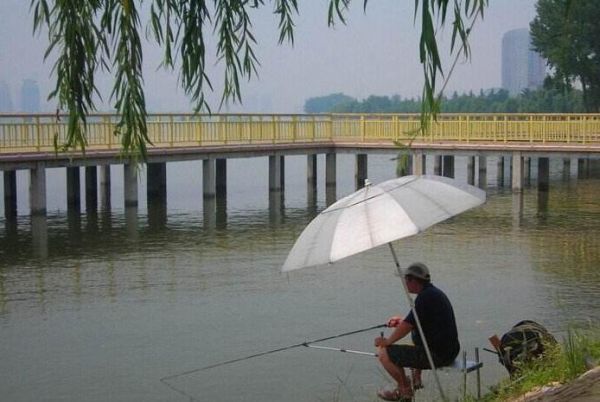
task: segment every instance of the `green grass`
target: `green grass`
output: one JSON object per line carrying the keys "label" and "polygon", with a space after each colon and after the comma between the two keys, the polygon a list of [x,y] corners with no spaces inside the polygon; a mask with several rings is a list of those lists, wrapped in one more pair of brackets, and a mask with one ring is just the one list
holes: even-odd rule
{"label": "green grass", "polygon": [[504,380],[494,387],[490,393],[484,396],[482,400],[490,402],[503,401],[521,395],[538,387],[557,382],[564,384],[575,378],[587,370],[586,359],[596,363],[600,362],[600,330],[581,332],[570,328],[562,344],[557,344],[549,347],[542,357],[525,364],[514,377]]}

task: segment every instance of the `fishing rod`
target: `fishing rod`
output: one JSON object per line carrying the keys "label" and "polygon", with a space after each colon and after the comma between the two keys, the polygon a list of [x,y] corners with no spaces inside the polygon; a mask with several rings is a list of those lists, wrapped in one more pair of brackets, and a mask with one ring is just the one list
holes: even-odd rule
{"label": "fishing rod", "polygon": [[262,352],[243,357],[221,362],[203,367],[187,371],[173,375],[161,378],[160,381],[172,388],[166,381],[179,377],[227,365],[246,360],[267,355],[270,354],[287,350],[303,346],[306,347],[315,347],[309,344],[311,344],[351,335],[380,328],[387,327],[387,324],[381,324],[366,328],[343,333],[322,338],[303,342],[283,347]]}
{"label": "fishing rod", "polygon": [[349,349],[348,349],[333,347],[322,346],[309,344],[304,345],[305,347],[323,350],[335,351],[353,354],[369,356],[375,357],[379,356],[376,353],[360,351]]}

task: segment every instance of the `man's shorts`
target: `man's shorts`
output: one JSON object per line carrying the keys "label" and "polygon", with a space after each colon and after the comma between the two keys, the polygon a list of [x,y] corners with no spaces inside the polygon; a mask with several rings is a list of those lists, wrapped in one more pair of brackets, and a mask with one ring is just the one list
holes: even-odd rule
{"label": "man's shorts", "polygon": [[430,369],[430,365],[424,348],[419,346],[407,345],[391,345],[386,347],[389,358],[396,366],[420,369]]}

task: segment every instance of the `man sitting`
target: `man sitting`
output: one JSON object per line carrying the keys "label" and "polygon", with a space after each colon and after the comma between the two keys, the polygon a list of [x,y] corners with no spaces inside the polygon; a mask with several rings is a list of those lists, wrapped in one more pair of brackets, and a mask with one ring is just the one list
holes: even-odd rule
{"label": "man sitting", "polygon": [[[460,350],[454,313],[451,303],[445,294],[431,283],[431,277],[428,269],[423,263],[414,263],[407,268],[404,274],[407,287],[410,293],[417,294],[415,301],[415,309],[421,324],[435,367],[440,367],[452,364]],[[422,388],[421,377],[421,369],[431,369],[412,309],[405,318],[394,316],[388,320],[388,327],[396,328],[388,338],[382,337],[377,337],[374,342],[378,350],[378,358],[385,369],[397,383],[397,388],[393,390],[380,390],[377,395],[382,399],[390,401],[411,401],[415,389]],[[406,336],[410,332],[414,345],[395,345],[394,343]],[[412,387],[404,371],[404,367],[412,369]]]}

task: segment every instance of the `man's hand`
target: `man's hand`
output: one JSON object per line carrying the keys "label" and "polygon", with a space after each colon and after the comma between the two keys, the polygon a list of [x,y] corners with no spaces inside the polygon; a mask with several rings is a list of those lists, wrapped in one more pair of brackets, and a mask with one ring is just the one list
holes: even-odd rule
{"label": "man's hand", "polygon": [[388,346],[388,344],[386,338],[381,336],[374,339],[374,346],[377,347],[384,347]]}
{"label": "man's hand", "polygon": [[387,326],[391,328],[394,328],[399,326],[402,321],[403,323],[403,317],[398,316],[394,316],[390,318],[387,323]]}

